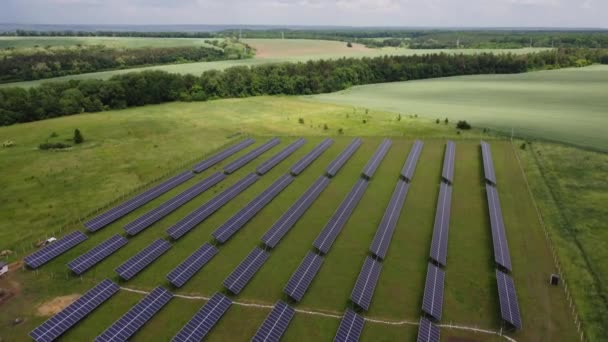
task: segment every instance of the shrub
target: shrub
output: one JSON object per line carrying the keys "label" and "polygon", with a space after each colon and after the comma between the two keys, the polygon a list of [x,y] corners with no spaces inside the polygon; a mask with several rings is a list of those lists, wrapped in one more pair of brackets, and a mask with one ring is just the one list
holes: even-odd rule
{"label": "shrub", "polygon": [[449,122],[448,118],[445,118],[444,123],[445,124],[447,125]]}
{"label": "shrub", "polygon": [[343,133],[343,128],[339,128],[338,131],[338,132],[341,136],[344,132]]}
{"label": "shrub", "polygon": [[348,42],[347,45],[348,48],[352,48],[353,46],[351,42]]}
{"label": "shrub", "polygon": [[58,135],[56,132],[52,132],[50,136],[50,138],[54,138],[59,136]]}
{"label": "shrub", "polygon": [[84,138],[79,130],[80,129],[75,129],[74,133],[73,142],[76,144],[80,144],[84,142]]}
{"label": "shrub", "polygon": [[520,149],[525,150],[526,148],[526,143],[525,142],[520,145]]}
{"label": "shrub", "polygon": [[467,130],[471,129],[471,125],[465,120],[461,120],[463,121],[458,121],[457,126],[458,129]]}
{"label": "shrub", "polygon": [[436,119],[436,124],[439,124],[440,123],[440,119]]}
{"label": "shrub", "polygon": [[298,120],[298,121],[300,124],[304,124],[305,123],[303,118],[301,116]]}
{"label": "shrub", "polygon": [[368,123],[367,122],[366,118],[365,120],[364,118],[362,122],[364,123],[362,124],[364,124]]}
{"label": "shrub", "polygon": [[61,143],[48,143],[48,142],[39,145],[39,149],[43,150],[56,149],[61,149],[70,148],[71,146],[72,145]]}
{"label": "shrub", "polygon": [[397,121],[401,121],[401,117],[402,118],[400,113],[397,117]]}
{"label": "shrub", "polygon": [[327,124],[324,124],[323,128],[324,130],[328,130],[328,128]]}

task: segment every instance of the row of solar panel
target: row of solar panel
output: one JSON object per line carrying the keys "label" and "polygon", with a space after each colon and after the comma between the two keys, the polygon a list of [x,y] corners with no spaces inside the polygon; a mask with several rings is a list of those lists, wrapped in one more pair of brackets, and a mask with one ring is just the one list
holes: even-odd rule
{"label": "row of solar panel", "polygon": [[240,151],[256,142],[254,139],[248,138],[217,153],[195,165],[192,170],[196,173],[200,173],[206,170]]}

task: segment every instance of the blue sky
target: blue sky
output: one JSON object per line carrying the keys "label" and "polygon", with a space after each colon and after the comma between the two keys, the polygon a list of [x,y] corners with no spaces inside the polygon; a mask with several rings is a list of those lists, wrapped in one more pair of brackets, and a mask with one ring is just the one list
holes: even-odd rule
{"label": "blue sky", "polygon": [[608,0],[0,0],[0,22],[9,23],[74,24],[218,24],[375,26],[521,27],[608,27]]}

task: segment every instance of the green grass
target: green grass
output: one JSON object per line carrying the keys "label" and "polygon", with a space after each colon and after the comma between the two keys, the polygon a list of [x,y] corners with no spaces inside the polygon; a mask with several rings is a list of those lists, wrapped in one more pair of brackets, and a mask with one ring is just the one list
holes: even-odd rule
{"label": "green grass", "polygon": [[97,45],[103,45],[110,48],[132,48],[155,47],[177,47],[200,46],[212,46],[204,42],[210,39],[200,38],[161,38],[123,37],[0,37],[0,49],[8,49],[6,48],[21,49],[44,48],[49,46],[53,48],[64,47],[74,47],[80,45],[84,46]]}
{"label": "green grass", "polygon": [[416,113],[431,119],[448,117],[452,121],[467,119],[473,126],[487,127],[510,133],[513,128],[515,135],[537,138],[541,138],[608,151],[608,136],[605,129],[608,125],[608,117],[605,112],[608,107],[608,66],[593,66],[585,68],[534,72],[512,75],[489,75],[467,76],[361,86],[335,93],[312,96],[312,100],[330,103],[335,103],[395,112]]}

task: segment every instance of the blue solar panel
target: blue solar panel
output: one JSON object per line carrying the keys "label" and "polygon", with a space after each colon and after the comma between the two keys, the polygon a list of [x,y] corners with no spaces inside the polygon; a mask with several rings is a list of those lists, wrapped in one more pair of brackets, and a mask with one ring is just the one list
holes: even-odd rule
{"label": "blue solar panel", "polygon": [[304,144],[305,144],[306,140],[302,138],[300,138],[289,145],[281,151],[275,155],[258,166],[256,170],[257,174],[262,175],[268,172],[282,161],[288,157]]}
{"label": "blue solar panel", "polygon": [[308,252],[304,259],[289,280],[283,291],[283,292],[296,301],[301,301],[303,297],[323,263],[324,259],[323,257],[313,252]]}
{"label": "blue solar panel", "polygon": [[72,327],[93,311],[120,290],[119,286],[111,281],[106,279],[88,291],[81,297],[61,311],[33,330],[29,334],[36,342],[49,342],[55,340]]}
{"label": "blue solar panel", "polygon": [[141,216],[130,223],[126,224],[124,228],[128,235],[133,236],[144,230],[186,203],[193,199],[197,196],[206,191],[223,180],[227,177],[222,173],[218,172],[204,179],[181,193],[165,202],[159,206]]}
{"label": "blue solar panel", "polygon": [[149,294],[137,304],[130,309],[130,310],[95,339],[96,342],[121,342],[126,341],[130,338],[173,298],[173,294],[162,287],[157,287]]}
{"label": "blue solar panel", "polygon": [[170,283],[177,287],[181,287],[214,257],[219,251],[217,248],[207,243],[206,243],[198,249],[191,255],[167,275],[167,278]]}
{"label": "blue solar panel", "polygon": [[430,258],[434,260],[438,263],[444,266],[447,264],[447,254],[450,213],[451,203],[452,187],[448,184],[441,182],[439,196],[437,203],[437,207],[431,245]]}
{"label": "blue solar panel", "polygon": [[325,173],[330,177],[334,177],[338,172],[352,156],[355,153],[362,143],[362,140],[359,138],[355,138],[339,156],[330,163]]}
{"label": "blue solar panel", "polygon": [[367,181],[360,178],[350,192],[343,201],[340,206],[335,212],[325,227],[317,237],[313,244],[317,249],[325,254],[327,253],[340,232],[344,226],[360,200],[363,196],[368,185]]}
{"label": "blue solar panel", "polygon": [[379,278],[382,267],[382,263],[379,262],[368,256],[367,256],[350,297],[351,301],[367,311],[369,309],[375,288]]}
{"label": "blue solar panel", "polygon": [[274,224],[264,235],[261,240],[269,247],[274,248],[293,226],[301,217],[329,184],[330,180],[324,176],[320,176],[311,186]]}
{"label": "blue solar panel", "polygon": [[75,273],[80,275],[122,247],[127,244],[128,240],[120,235],[115,235],[113,236],[72,261],[67,266]]}
{"label": "blue solar panel", "polygon": [[223,169],[226,174],[231,174],[242,167],[246,165],[264,153],[280,143],[280,139],[276,138],[273,138],[266,143],[254,149],[242,157],[230,163]]}
{"label": "blue solar panel", "polygon": [[455,149],[455,143],[451,141],[448,141],[446,147],[444,158],[443,168],[442,173],[442,178],[450,184],[454,183],[453,182],[454,171]]}
{"label": "blue solar panel", "polygon": [[297,176],[302,172],[314,161],[333,144],[333,139],[327,138],[319,144],[310,152],[293,165],[290,171],[292,175]]}
{"label": "blue solar panel", "polygon": [[254,139],[249,138],[244,140],[221,151],[215,154],[203,161],[197,164],[193,168],[194,173],[200,173],[233,155],[256,142]]}
{"label": "blue solar panel", "polygon": [[265,190],[213,232],[212,235],[216,240],[222,243],[226,242],[248,222],[290,184],[293,182],[294,178],[291,175],[287,174],[280,177]]}
{"label": "blue solar panel", "polygon": [[235,294],[239,294],[242,290],[253,277],[255,274],[263,265],[269,257],[269,253],[257,247],[252,250],[252,251],[223,282],[224,287]]}
{"label": "blue solar panel", "polygon": [[407,182],[411,182],[420,155],[423,147],[423,142],[419,140],[416,140],[404,165],[401,172],[401,177],[407,181]]}
{"label": "blue solar panel", "polygon": [[399,180],[394,191],[391,199],[380,224],[370,247],[370,252],[383,260],[386,256],[388,249],[390,243],[406,198],[409,186],[405,181]]}
{"label": "blue solar panel", "polygon": [[376,151],[373,156],[369,161],[364,168],[362,172],[363,176],[369,179],[373,176],[380,164],[388,152],[392,144],[391,140],[387,139],[384,139]]}
{"label": "blue solar panel", "polygon": [[290,322],[295,314],[295,310],[287,304],[279,300],[258,330],[252,339],[253,342],[279,341],[286,330]]}
{"label": "blue solar panel", "polygon": [[444,271],[437,266],[429,263],[426,278],[422,309],[423,311],[434,319],[440,322],[442,315],[442,310],[444,287],[444,282],[445,276]]}
{"label": "blue solar panel", "polygon": [[427,319],[423,317],[420,321],[419,329],[418,331],[417,342],[440,342],[440,328]]}
{"label": "blue solar panel", "polygon": [[204,339],[205,337],[217,323],[233,303],[229,298],[219,293],[216,293],[194,316],[179,332],[172,340],[174,342],[185,342],[200,341]]}
{"label": "blue solar panel", "polygon": [[481,145],[482,155],[484,170],[485,179],[492,184],[496,185],[496,177],[493,162],[490,145],[482,140]]}
{"label": "blue solar panel", "polygon": [[359,341],[360,336],[364,327],[365,321],[363,317],[357,314],[353,310],[347,309],[343,318],[342,319],[334,340],[334,342],[354,342]]}
{"label": "blue solar panel", "polygon": [[172,189],[180,185],[193,177],[195,175],[190,171],[186,171],[142,193],[131,199],[126,201],[119,205],[95,217],[84,224],[87,230],[94,232],[99,230],[122,217],[135,210]]}
{"label": "blue solar panel", "polygon": [[24,258],[24,261],[27,266],[34,269],[41,266],[79,244],[87,239],[87,236],[83,233],[79,231],[75,231],[31,254]]}
{"label": "blue solar panel", "polygon": [[250,174],[241,179],[218,195],[213,198],[200,207],[195,210],[171,227],[167,229],[167,233],[174,239],[178,239],[187,233],[214,213],[227,203],[253,184],[259,179],[259,176],[251,172]]}
{"label": "blue solar panel", "polygon": [[115,270],[122,279],[129,280],[137,274],[163,254],[171,247],[171,243],[163,239],[158,239],[129,259]]}
{"label": "blue solar panel", "polygon": [[498,289],[501,314],[502,319],[507,322],[518,330],[522,330],[522,323],[519,309],[518,302],[513,279],[508,275],[500,270],[496,270],[497,283]]}
{"label": "blue solar panel", "polygon": [[490,185],[486,185],[486,189],[492,234],[495,262],[510,272],[512,271],[512,267],[504,223],[499,199],[497,189]]}

